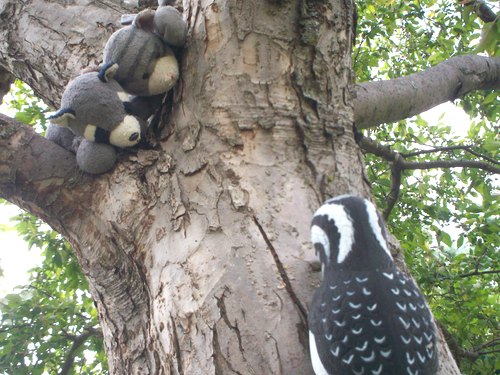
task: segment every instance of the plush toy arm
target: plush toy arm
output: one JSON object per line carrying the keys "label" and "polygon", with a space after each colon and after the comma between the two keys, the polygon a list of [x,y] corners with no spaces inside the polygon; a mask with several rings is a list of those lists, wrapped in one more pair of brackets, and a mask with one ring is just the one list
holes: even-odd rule
{"label": "plush toy arm", "polygon": [[79,167],[84,172],[92,174],[100,174],[109,171],[114,165],[116,161],[116,153],[115,148],[107,144],[102,144],[89,141],[81,137],[74,135],[70,129],[56,125],[49,124],[46,132],[45,137],[64,148],[76,154],[76,160]]}
{"label": "plush toy arm", "polygon": [[52,124],[49,124],[46,131],[45,136],[48,139],[62,147],[74,153],[76,153],[77,146],[74,142],[76,138],[74,134],[69,128],[56,125]]}

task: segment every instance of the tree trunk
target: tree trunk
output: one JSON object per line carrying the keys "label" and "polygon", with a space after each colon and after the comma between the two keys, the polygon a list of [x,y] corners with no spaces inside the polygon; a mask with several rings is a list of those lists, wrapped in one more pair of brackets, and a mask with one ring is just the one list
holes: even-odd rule
{"label": "tree trunk", "polygon": [[[113,172],[95,178],[77,171],[74,156],[9,119],[0,116],[0,195],[44,219],[70,241],[87,276],[100,316],[111,374],[311,374],[307,337],[307,309],[320,275],[314,266],[315,256],[309,241],[309,227],[312,214],[326,197],[346,193],[370,196],[369,186],[364,178],[362,157],[353,135],[353,117],[348,86],[351,81],[351,9],[341,0],[287,1],[184,1],[183,8],[189,27],[188,43],[182,55],[181,79],[176,89],[173,110],[166,122],[172,133],[154,150],[125,151]],[[119,1],[81,2],[70,6],[37,0],[22,2],[0,0],[0,16],[12,19],[1,27],[0,32],[10,37],[8,46],[0,45],[5,69],[27,82],[50,103],[57,103],[68,78],[86,65],[100,62],[102,46],[121,14],[131,10],[119,7]],[[441,374],[460,373],[442,341]],[[30,37],[47,35],[42,46]],[[31,56],[24,65],[18,60]]]}

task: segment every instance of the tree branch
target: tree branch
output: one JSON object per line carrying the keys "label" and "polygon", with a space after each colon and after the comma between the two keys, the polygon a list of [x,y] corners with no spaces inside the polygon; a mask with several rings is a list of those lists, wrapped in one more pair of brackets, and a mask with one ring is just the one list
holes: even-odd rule
{"label": "tree branch", "polygon": [[[500,173],[500,168],[486,162],[471,160],[439,160],[419,162],[412,162],[406,161],[404,155],[392,150],[388,147],[380,144],[374,140],[363,135],[358,135],[358,143],[361,148],[368,152],[381,157],[390,162],[398,162],[399,168],[402,170],[425,169],[442,168],[467,167],[482,169],[488,172],[498,174]],[[436,149],[428,152],[439,152],[440,150]],[[420,153],[418,152],[409,155],[417,155]],[[422,153],[429,153],[424,151]]]}
{"label": "tree branch", "polygon": [[479,276],[489,274],[496,274],[500,273],[500,270],[496,269],[498,270],[493,270],[481,271],[477,270],[470,272],[453,276],[442,276],[438,278],[442,280],[458,278],[465,278],[473,276]]}
{"label": "tree branch", "polygon": [[410,153],[402,153],[401,155],[406,158],[426,154],[438,152],[448,152],[458,150],[463,150],[468,152],[480,158],[484,159],[493,164],[500,165],[500,162],[486,155],[477,152],[472,149],[472,146],[464,145],[456,145],[458,146],[437,147],[427,150],[421,150]]}
{"label": "tree branch", "polygon": [[425,111],[437,105],[448,101],[452,101],[474,90],[500,89],[500,58],[469,55],[467,56],[456,56],[422,72],[391,80],[360,83],[354,85],[355,97],[353,101],[355,122],[358,129],[374,127],[383,123],[388,123],[398,121]]}
{"label": "tree branch", "polygon": [[73,343],[72,346],[66,356],[66,358],[59,375],[64,375],[69,374],[74,362],[75,357],[78,350],[85,342],[89,337],[96,335],[102,334],[101,331],[92,327],[88,327],[84,330],[87,331],[81,334],[82,335],[67,337],[74,342]]}
{"label": "tree branch", "polygon": [[401,184],[402,178],[402,164],[404,160],[400,155],[396,154],[395,160],[392,164],[391,169],[391,189],[386,199],[387,205],[383,213],[384,219],[387,220],[392,210],[397,202],[399,198]]}
{"label": "tree branch", "polygon": [[500,174],[500,168],[494,166],[488,163],[480,161],[470,160],[434,160],[436,161],[414,162],[406,162],[406,161],[402,163],[402,168],[406,170],[421,169],[448,168],[454,168],[458,167],[467,168],[476,168],[484,170],[491,173]]}
{"label": "tree branch", "polygon": [[90,178],[79,172],[74,155],[61,147],[37,134],[32,128],[0,113],[0,196],[43,219],[61,233],[61,222],[64,218],[74,214],[74,210],[79,208],[83,193],[87,195],[85,183],[74,184],[78,182],[89,182]]}
{"label": "tree branch", "polygon": [[495,338],[492,340],[475,347],[470,350],[463,348],[458,341],[448,330],[441,322],[437,322],[437,324],[442,331],[449,347],[452,352],[455,359],[458,363],[464,358],[466,358],[472,362],[476,361],[479,357],[485,355],[500,352],[500,349],[488,350],[482,350],[489,347],[494,347],[500,344],[500,338]]}
{"label": "tree branch", "polygon": [[495,13],[483,0],[479,1],[473,1],[463,0],[461,3],[466,6],[473,6],[474,10],[474,11],[477,15],[482,21],[487,23],[495,21],[497,17]]}
{"label": "tree branch", "polygon": [[[487,342],[477,346],[474,349],[474,351],[486,354],[487,353],[489,354],[490,353],[483,350],[484,349],[497,346],[500,345],[500,337],[497,337]],[[491,352],[495,352],[500,351],[500,350],[493,350]]]}
{"label": "tree branch", "polygon": [[[392,163],[391,170],[391,189],[386,199],[387,206],[383,214],[386,220],[399,198],[400,188],[403,170],[443,168],[465,167],[466,168],[479,168],[491,173],[500,174],[500,168],[495,166],[490,163],[486,162],[471,160],[439,160],[419,162],[414,162],[406,161],[405,156],[391,149],[360,133],[356,133],[356,138],[359,145],[365,151],[380,157]],[[451,147],[444,147],[432,150],[418,151],[407,155],[416,156],[423,154],[434,152],[448,151],[457,148]],[[475,153],[483,157],[485,155]],[[462,148],[465,146],[457,146]],[[489,160],[491,158],[485,157]]]}

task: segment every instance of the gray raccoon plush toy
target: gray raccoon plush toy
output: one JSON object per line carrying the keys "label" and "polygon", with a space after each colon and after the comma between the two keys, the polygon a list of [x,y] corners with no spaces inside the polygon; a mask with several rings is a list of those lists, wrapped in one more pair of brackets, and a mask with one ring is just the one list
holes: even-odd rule
{"label": "gray raccoon plush toy", "polygon": [[159,7],[157,11],[147,9],[136,15],[131,24],[115,32],[108,41],[104,49],[103,67],[109,64],[118,64],[119,67],[115,77],[128,93],[140,96],[150,96],[166,92],[174,86],[179,76],[179,67],[175,56],[171,47],[180,47],[184,45],[187,31],[186,24],[181,15],[174,7],[165,4],[165,0],[159,0]]}
{"label": "gray raccoon plush toy", "polygon": [[113,146],[122,148],[134,146],[140,141],[142,132],[146,125],[145,120],[130,112],[128,103],[129,97],[121,86],[113,78],[119,66],[115,65],[110,65],[98,72],[90,72],[82,74],[70,82],[62,96],[61,107],[56,113],[49,117],[51,123],[46,133],[46,137],[65,148],[76,153],[77,163],[84,172],[95,174],[103,173],[112,168],[116,160],[116,153]]}
{"label": "gray raccoon plush toy", "polygon": [[147,119],[151,116],[161,103],[157,95],[167,92],[175,85],[179,75],[178,63],[170,46],[179,47],[185,44],[187,28],[181,14],[164,0],[159,0],[159,7],[157,11],[145,10],[134,16],[132,24],[117,31],[109,38],[104,50],[104,60],[99,70],[82,74],[70,82],[63,93],[60,110],[48,118],[51,123],[46,134],[47,138],[75,153],[79,168],[85,172],[93,174],[105,173],[113,167],[116,161],[116,151],[114,147],[125,148],[137,145],[143,136],[147,126]]}

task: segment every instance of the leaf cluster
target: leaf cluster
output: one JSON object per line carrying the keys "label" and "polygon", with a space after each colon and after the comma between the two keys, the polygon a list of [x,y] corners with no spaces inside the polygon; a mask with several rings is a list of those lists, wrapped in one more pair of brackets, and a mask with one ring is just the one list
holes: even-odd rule
{"label": "leaf cluster", "polygon": [[[359,15],[356,42],[353,53],[353,65],[356,77],[359,82],[400,77],[424,70],[453,56],[467,54],[487,53],[491,56],[500,56],[500,21],[498,15],[494,22],[484,23],[474,11],[474,6],[445,0],[375,1],[360,0],[356,2]],[[481,115],[497,123],[499,119],[498,93],[490,91],[468,94],[459,104],[473,117]],[[498,4],[484,1],[490,8],[498,12]]]}
{"label": "leaf cluster", "polygon": [[9,294],[0,300],[0,374],[48,374],[63,373],[102,374],[106,367],[102,337],[98,324],[97,313],[92,300],[87,290],[88,286],[69,244],[58,234],[38,219],[28,214],[22,214],[15,218],[15,228],[21,236],[30,246],[42,249],[44,260],[42,265],[31,270],[31,280],[29,284],[19,288],[17,293]]}
{"label": "leaf cluster", "polygon": [[[500,332],[498,324],[500,313],[500,293],[498,287],[500,268],[500,212],[498,176],[476,169],[455,168],[439,170],[407,170],[403,172],[400,197],[388,220],[391,231],[401,243],[407,264],[426,296],[437,319],[450,335],[449,343],[464,374],[492,374],[500,370]],[[413,1],[393,1],[358,1],[358,43],[354,50],[355,71],[359,81],[386,79],[414,73],[458,54],[475,53],[481,49],[494,55],[498,55],[498,32],[495,49],[484,40],[491,37],[487,30],[498,26],[498,20],[490,26],[484,24],[474,12],[459,2],[427,0]],[[405,156],[405,160],[425,163],[438,160],[487,160],[497,163],[500,143],[497,124],[500,117],[497,92],[475,92],[456,102],[475,118],[461,136],[455,135],[451,126],[440,119],[435,123],[429,123],[419,116],[409,120],[386,125],[365,133],[380,143]],[[374,194],[380,207],[384,209],[392,187],[390,163],[367,153],[365,158]]]}
{"label": "leaf cluster", "polygon": [[28,125],[34,126],[37,132],[42,133],[46,130],[47,122],[45,114],[47,107],[43,101],[35,95],[33,91],[30,87],[19,80],[15,80],[15,81],[6,97],[3,99],[7,104],[7,108],[15,113],[15,119]]}

